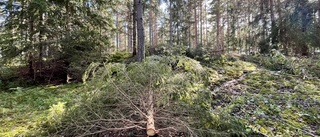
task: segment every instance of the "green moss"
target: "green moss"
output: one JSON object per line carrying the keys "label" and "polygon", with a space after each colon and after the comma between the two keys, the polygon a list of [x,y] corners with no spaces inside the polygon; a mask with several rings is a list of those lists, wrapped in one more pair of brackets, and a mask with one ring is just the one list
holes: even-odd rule
{"label": "green moss", "polygon": [[280,115],[284,121],[285,122],[286,122],[291,125],[295,125],[293,126],[300,128],[304,127],[305,123],[303,121],[299,121],[300,117],[298,113],[298,112],[295,111],[291,109],[287,109],[283,111],[280,114]]}
{"label": "green moss", "polygon": [[0,111],[2,111],[0,114],[0,136],[6,137],[19,136],[38,136],[43,132],[42,127],[48,120],[48,116],[50,107],[54,104],[61,101],[65,101],[67,106],[72,106],[74,99],[76,99],[80,93],[77,92],[76,89],[79,85],[67,85],[58,87],[50,86],[46,87],[24,88],[18,88],[10,93],[0,93],[0,102],[1,106]]}
{"label": "green moss", "polygon": [[208,73],[208,81],[211,83],[217,83],[221,78],[216,70],[210,69],[212,68],[207,68],[207,70],[206,70]]}
{"label": "green moss", "polygon": [[205,70],[200,63],[200,62],[197,61],[187,57],[180,57],[178,62],[177,67],[181,67],[182,68],[186,71],[188,71],[198,73],[203,73]]}

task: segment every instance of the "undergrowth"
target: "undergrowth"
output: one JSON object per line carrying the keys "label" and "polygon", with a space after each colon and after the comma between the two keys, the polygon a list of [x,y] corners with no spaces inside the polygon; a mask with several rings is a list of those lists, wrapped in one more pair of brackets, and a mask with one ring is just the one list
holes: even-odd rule
{"label": "undergrowth", "polygon": [[[59,86],[35,87],[25,88],[17,87],[5,92],[0,92],[0,107],[1,111],[0,124],[0,136],[116,136],[134,136],[145,135],[146,113],[147,108],[146,97],[151,93],[153,94],[155,113],[155,124],[160,136],[197,136],[201,137],[212,136],[319,136],[320,114],[320,83],[317,67],[318,69],[319,61],[310,59],[303,59],[291,58],[276,54],[271,57],[261,56],[249,56],[241,58],[234,56],[227,56],[223,55],[215,57],[202,57],[198,56],[196,60],[183,56],[150,56],[142,63],[92,63],[83,75],[83,84]],[[117,62],[126,62],[116,57]]]}
{"label": "undergrowth", "polygon": [[153,90],[155,115],[154,113],[156,127],[159,131],[159,135],[164,136],[172,135],[193,136],[216,136],[245,135],[249,133],[241,122],[223,113],[218,114],[210,113],[211,107],[211,93],[207,86],[209,73],[206,68],[200,65],[200,63],[192,59],[184,57],[170,57],[152,56],[147,58],[145,62],[141,63],[132,63],[127,65],[118,63],[98,64],[94,65],[87,71],[87,75],[91,75],[91,80],[88,80],[83,90],[88,91],[86,97],[78,103],[79,105],[69,110],[66,114],[61,123],[57,124],[49,131],[47,135],[52,136],[58,136],[62,135],[69,136],[131,136],[145,135],[145,127],[146,119],[145,115],[147,110],[146,102],[146,97],[149,92]]}
{"label": "undergrowth", "polygon": [[[23,88],[19,87],[10,89],[10,92],[0,92],[0,111],[1,109],[0,118],[0,137],[26,136],[37,136],[43,133],[43,129],[47,127],[44,126],[48,123],[52,123],[58,121],[58,119],[54,119],[57,115],[54,114],[57,108],[57,104],[60,108],[66,106],[66,107],[73,106],[77,98],[79,98],[81,94],[77,88],[80,85],[68,85],[64,86],[57,86],[37,87]],[[62,107],[60,104],[64,104]]]}

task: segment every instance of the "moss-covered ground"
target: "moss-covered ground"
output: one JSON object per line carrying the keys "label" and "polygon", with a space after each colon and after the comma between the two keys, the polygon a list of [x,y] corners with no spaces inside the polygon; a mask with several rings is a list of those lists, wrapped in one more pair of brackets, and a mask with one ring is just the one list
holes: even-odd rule
{"label": "moss-covered ground", "polygon": [[[229,75],[228,70],[232,74],[240,73],[236,76],[242,75],[243,77],[230,81],[214,92],[217,97],[214,105],[217,112],[226,111],[233,116],[237,117],[253,130],[261,133],[267,136],[320,136],[320,81],[318,76],[319,70],[314,68],[320,64],[320,62],[310,59],[303,59],[304,61],[299,62],[294,66],[295,70],[288,71],[288,69],[284,67],[288,64],[283,60],[279,61],[275,61],[271,58],[261,57],[259,62],[253,63],[257,66],[256,70],[252,69],[245,74],[242,74],[244,69],[237,69],[238,67],[236,62],[230,63],[235,65],[221,67],[226,70],[226,75]],[[249,62],[243,63],[239,64],[252,68]],[[273,64],[268,65],[264,63],[269,61],[269,60],[274,61]],[[274,66],[281,68],[276,70],[273,69]],[[283,66],[276,66],[277,63]]]}
{"label": "moss-covered ground", "polygon": [[[196,92],[210,91],[210,105],[205,102],[198,106],[211,107],[207,110],[212,114],[209,118],[198,118],[200,120],[204,119],[203,127],[211,128],[218,133],[221,131],[231,133],[231,131],[243,131],[244,134],[236,134],[244,136],[255,136],[250,133],[256,133],[267,136],[307,136],[320,136],[320,89],[319,70],[320,62],[316,60],[306,59],[301,63],[297,63],[293,61],[280,59],[276,60],[262,57],[248,58],[227,57],[223,56],[215,60],[210,60],[205,62],[200,62],[186,57],[176,58],[176,62],[171,60],[168,65],[172,68],[172,72],[164,73],[170,77],[161,78],[161,81],[155,85],[162,88],[161,91],[166,91],[167,88],[184,90],[190,92],[177,99],[181,101],[190,101],[190,96]],[[81,106],[80,102],[87,98],[95,99],[95,97],[90,97],[92,93],[88,94],[88,89],[93,90],[96,85],[92,85],[88,84],[84,84],[22,88],[14,88],[9,91],[0,91],[0,136],[6,137],[17,136],[40,136],[38,135],[57,136],[61,129],[56,125],[65,125],[72,122],[65,122],[64,117],[77,107]],[[98,100],[93,100],[89,105],[96,103],[114,103],[114,101]],[[121,77],[117,72],[112,72],[112,76],[119,80]],[[148,79],[148,77],[140,77],[129,73],[133,78]],[[189,104],[196,105],[196,100],[192,100]],[[73,116],[86,110],[85,108],[80,111],[75,113]],[[132,70],[139,71],[134,69],[135,65],[130,65]],[[240,126],[231,126],[236,122]],[[162,82],[169,85],[160,86]],[[156,56],[151,60],[157,60]],[[226,134],[222,134],[219,136],[226,136]],[[213,121],[208,123],[208,119]],[[106,106],[100,106],[99,109]]]}
{"label": "moss-covered ground", "polygon": [[59,113],[63,113],[65,107],[74,106],[74,103],[80,98],[82,93],[78,90],[80,85],[63,85],[59,86],[53,86],[37,87],[23,88],[17,87],[5,92],[3,90],[0,94],[0,137],[26,136],[37,136],[42,134],[44,128],[49,125],[58,121],[58,119],[55,119]]}

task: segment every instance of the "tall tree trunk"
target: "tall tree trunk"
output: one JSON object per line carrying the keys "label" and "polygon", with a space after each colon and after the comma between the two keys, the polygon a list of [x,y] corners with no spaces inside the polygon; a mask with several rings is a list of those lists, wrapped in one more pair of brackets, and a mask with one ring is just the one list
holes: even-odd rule
{"label": "tall tree trunk", "polygon": [[231,50],[236,51],[236,30],[237,32],[236,28],[236,24],[238,19],[237,16],[237,14],[238,16],[237,11],[239,7],[237,5],[237,0],[233,0],[231,11],[230,10],[231,14],[230,12],[232,18],[231,27],[231,45],[233,49]]}
{"label": "tall tree trunk", "polygon": [[200,15],[199,19],[200,18],[199,20],[200,22],[200,44],[203,45],[203,14],[202,16],[203,10],[202,12],[203,8],[202,10],[203,6],[203,0],[200,0],[200,5],[199,3],[200,9],[200,13],[199,11]]}
{"label": "tall tree trunk", "polygon": [[318,0],[318,23],[319,21],[318,25],[320,22],[320,0]]}
{"label": "tall tree trunk", "polygon": [[66,12],[66,31],[67,37],[66,35],[67,39],[70,37],[71,26],[70,25],[70,11],[69,0],[66,0],[65,6]]}
{"label": "tall tree trunk", "polygon": [[[191,23],[188,23],[188,45],[190,49],[192,49],[192,45],[191,40],[192,37],[191,32]],[[190,0],[188,3],[188,11],[191,11],[191,9],[192,3]],[[191,18],[192,14],[191,16],[191,12],[190,13],[189,15],[188,13],[188,18]]]}
{"label": "tall tree trunk", "polygon": [[[155,15],[153,19],[153,46],[156,46],[158,43],[158,33],[157,18],[157,14],[153,14]],[[155,7],[157,7],[156,5]]]}
{"label": "tall tree trunk", "polygon": [[[307,24],[307,17],[308,12],[306,8],[307,4],[307,0],[303,0],[301,4],[302,9],[301,18],[302,30],[302,34],[306,34]],[[301,46],[301,55],[304,56],[309,56],[309,48],[307,44],[303,42],[303,44]]]}
{"label": "tall tree trunk", "polygon": [[25,23],[24,17],[25,13],[24,15],[25,10],[24,12],[25,8],[24,10],[25,6],[25,2],[26,1],[22,0],[21,4],[20,19],[20,44],[22,44],[22,41],[25,39],[23,34],[25,30],[24,29],[25,25],[24,27]]}
{"label": "tall tree trunk", "polygon": [[249,42],[251,38],[250,37],[250,28],[249,24],[250,22],[250,8],[248,5],[247,10],[247,14],[246,12],[247,19],[247,23],[246,21],[247,25],[247,30],[248,34],[247,32],[246,37],[245,43],[246,41],[245,46],[246,46],[245,50],[245,54],[248,55],[250,51],[249,52],[250,47],[249,46]]}
{"label": "tall tree trunk", "polygon": [[260,52],[263,53],[268,53],[270,48],[268,40],[266,39],[267,33],[267,19],[266,14],[268,5],[267,7],[265,3],[269,1],[261,0],[260,1],[260,15],[262,19],[263,24],[262,29],[262,39],[260,45]]}
{"label": "tall tree trunk", "polygon": [[144,33],[143,20],[143,9],[142,0],[136,0],[137,4],[136,2],[137,8],[137,21],[138,37],[138,61],[141,62],[144,60],[145,56],[144,38],[145,37]]}
{"label": "tall tree trunk", "polygon": [[42,69],[43,61],[42,63],[43,55],[44,39],[45,35],[44,37],[45,20],[45,13],[41,13],[43,14],[40,14],[40,20],[38,21],[40,21],[39,25],[40,23],[39,41],[39,55],[38,60],[39,66],[38,70],[39,68],[40,75],[41,77]]}
{"label": "tall tree trunk", "polygon": [[271,39],[272,37],[271,42],[273,47],[275,44],[276,44],[278,35],[277,36],[277,31],[278,29],[276,27],[276,22],[274,12],[274,0],[269,0],[270,4],[270,9],[271,25]]}
{"label": "tall tree trunk", "polygon": [[224,46],[224,42],[225,42],[224,38],[225,32],[224,33],[225,28],[224,30],[225,23],[224,25],[224,20],[223,16],[221,17],[221,12],[220,14],[220,18],[221,18],[220,25],[221,23],[220,28],[220,46],[221,44],[220,49],[221,49],[220,52],[221,50],[220,54],[224,54],[224,49],[225,51]]}
{"label": "tall tree trunk", "polygon": [[14,29],[14,21],[13,23],[14,17],[14,8],[13,6],[14,2],[12,1],[7,2],[10,3],[9,6],[9,20],[11,20],[8,25],[9,25],[10,31],[11,31],[10,34],[11,39],[10,40],[10,46],[13,47],[14,45],[14,39],[15,35],[14,32],[15,34]]}
{"label": "tall tree trunk", "polygon": [[207,27],[208,22],[207,21],[207,0],[205,0],[205,5],[204,3],[205,7],[205,13],[204,17],[205,21],[204,20],[205,24],[205,30],[204,28],[205,34],[204,45],[207,46],[208,46],[207,40],[208,41]]}
{"label": "tall tree trunk", "polygon": [[[28,24],[29,32],[29,37],[30,45],[32,48],[33,50],[34,48],[34,44],[33,46],[34,42],[33,36],[34,34],[34,22],[33,17],[34,16],[30,15]],[[33,76],[34,81],[36,77],[36,75],[34,65],[33,53],[31,51],[29,54],[29,73],[32,78]]]}
{"label": "tall tree trunk", "polygon": [[154,47],[153,43],[154,45],[153,40],[153,7],[154,9],[153,5],[153,1],[152,0],[148,1],[150,2],[149,13],[149,37],[150,49],[151,55],[153,52]]}
{"label": "tall tree trunk", "polygon": [[220,0],[217,0],[216,11],[216,25],[217,29],[216,36],[216,46],[218,51],[222,49],[221,48],[220,45],[221,47],[220,38],[220,21],[221,17],[220,12]]}
{"label": "tall tree trunk", "polygon": [[119,49],[119,28],[118,17],[118,13],[114,13],[116,14],[116,25],[115,23],[116,27],[116,39],[115,44],[117,52]]}
{"label": "tall tree trunk", "polygon": [[169,15],[170,13],[169,17],[170,15],[169,19],[170,29],[169,27],[170,31],[170,37],[169,35],[170,39],[170,45],[172,48],[173,44],[173,33],[172,18],[173,18],[172,15],[172,10],[173,12],[172,7],[172,1],[168,2],[170,3],[169,6]]}
{"label": "tall tree trunk", "polygon": [[[240,36],[241,36],[241,31],[237,31],[237,44],[239,47],[239,54],[241,54],[242,50],[242,40]],[[240,27],[241,20],[237,20],[237,28],[241,28]]]}
{"label": "tall tree trunk", "polygon": [[133,0],[133,19],[132,17],[133,21],[133,27],[132,42],[132,46],[133,50],[132,54],[134,57],[137,53],[137,49],[136,49],[137,47],[136,45],[137,39],[136,40],[137,36],[136,37],[137,30],[137,24],[136,26],[137,18],[137,0]]}
{"label": "tall tree trunk", "polygon": [[131,7],[132,6],[128,5],[129,9],[128,10],[128,15],[127,30],[128,30],[127,33],[127,41],[128,39],[127,51],[130,52],[132,51],[132,28],[131,24],[132,20],[132,13],[131,15],[132,11]]}
{"label": "tall tree trunk", "polygon": [[198,25],[197,18],[198,18],[197,15],[197,0],[194,0],[194,34],[195,36],[194,43],[193,47],[196,48],[198,44],[198,34],[197,23]]}
{"label": "tall tree trunk", "polygon": [[227,10],[228,8],[227,12],[227,16],[226,14],[227,18],[227,36],[226,34],[227,38],[227,53],[230,53],[230,17],[228,16],[231,16],[229,11],[229,7],[230,5],[231,4],[227,3]]}
{"label": "tall tree trunk", "polygon": [[287,55],[288,55],[288,48],[286,42],[284,42],[284,31],[283,24],[282,15],[281,4],[280,0],[277,0],[277,4],[276,8],[277,6],[278,21],[278,40],[283,46],[284,54]]}
{"label": "tall tree trunk", "polygon": [[[158,12],[157,12],[154,12],[153,23],[153,46],[156,46],[158,43],[158,25],[157,20],[158,16]],[[156,11],[158,10],[158,5],[159,7],[158,2],[159,1],[155,1],[154,4],[155,9],[156,7]]]}

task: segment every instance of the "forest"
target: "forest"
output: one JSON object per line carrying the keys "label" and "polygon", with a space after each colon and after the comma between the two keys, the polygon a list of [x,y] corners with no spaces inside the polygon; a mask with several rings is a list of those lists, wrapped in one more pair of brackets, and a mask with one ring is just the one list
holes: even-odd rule
{"label": "forest", "polygon": [[0,0],[0,137],[30,136],[69,137],[219,137],[320,137],[320,0]]}

